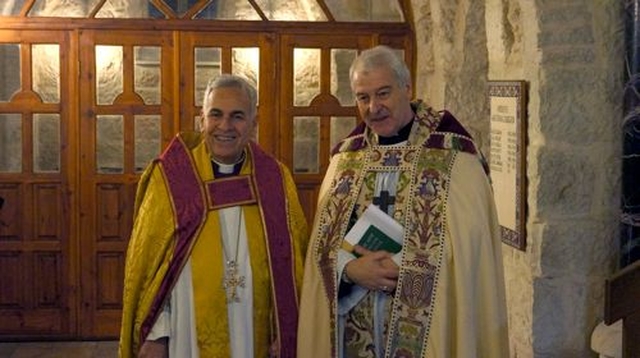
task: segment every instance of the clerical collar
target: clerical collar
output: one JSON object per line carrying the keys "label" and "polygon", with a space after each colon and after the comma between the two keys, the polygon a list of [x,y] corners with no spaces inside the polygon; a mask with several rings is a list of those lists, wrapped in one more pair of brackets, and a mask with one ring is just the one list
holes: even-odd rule
{"label": "clerical collar", "polygon": [[211,161],[213,166],[214,175],[219,178],[222,177],[226,177],[238,175],[244,162],[245,157],[245,153],[243,152],[239,160],[234,163],[230,164],[221,163],[212,158],[211,157]]}
{"label": "clerical collar", "polygon": [[391,145],[403,142],[407,140],[410,134],[412,126],[414,122],[414,118],[409,122],[404,127],[400,129],[397,135],[388,137],[378,136],[378,143],[381,145]]}

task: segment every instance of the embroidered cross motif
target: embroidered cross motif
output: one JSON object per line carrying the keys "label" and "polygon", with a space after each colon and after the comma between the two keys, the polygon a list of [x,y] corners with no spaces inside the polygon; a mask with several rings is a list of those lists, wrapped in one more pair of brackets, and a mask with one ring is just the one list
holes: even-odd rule
{"label": "embroidered cross motif", "polygon": [[223,285],[227,293],[229,301],[234,302],[240,302],[240,299],[238,295],[238,287],[245,288],[245,277],[239,275],[237,263],[231,260],[227,262],[227,273],[226,273]]}
{"label": "embroidered cross motif", "polygon": [[373,200],[373,204],[378,205],[381,210],[388,214],[388,210],[389,206],[395,204],[395,196],[391,196],[389,195],[389,191],[385,190],[381,190],[379,195],[378,197],[374,197]]}

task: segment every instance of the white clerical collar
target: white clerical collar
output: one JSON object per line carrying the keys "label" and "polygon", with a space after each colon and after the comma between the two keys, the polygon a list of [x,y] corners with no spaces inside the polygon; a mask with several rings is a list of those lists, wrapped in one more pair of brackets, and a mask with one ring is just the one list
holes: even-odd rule
{"label": "white clerical collar", "polygon": [[[215,171],[221,174],[230,174],[234,173],[235,167],[239,165],[241,165],[245,158],[245,152],[243,151],[239,159],[235,162],[230,164],[222,163],[215,159],[211,155],[211,160],[214,164],[214,171]],[[239,167],[238,170],[239,172]]]}
{"label": "white clerical collar", "polygon": [[228,164],[220,163],[216,162],[217,166],[218,164],[218,169],[220,173],[225,174],[229,174],[233,172],[235,164]]}

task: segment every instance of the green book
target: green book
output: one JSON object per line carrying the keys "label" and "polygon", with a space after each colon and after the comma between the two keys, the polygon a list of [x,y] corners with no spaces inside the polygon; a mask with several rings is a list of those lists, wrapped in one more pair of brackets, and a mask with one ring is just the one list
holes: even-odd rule
{"label": "green book", "polygon": [[402,248],[403,227],[392,218],[381,210],[371,203],[346,235],[342,246],[346,250],[358,256],[353,250],[354,245],[360,245],[371,251],[375,251],[384,250],[394,254],[400,252]]}
{"label": "green book", "polygon": [[[366,230],[360,240],[358,241],[358,245],[362,246],[366,248],[371,251],[375,251],[384,250],[391,253],[397,253],[401,251],[402,245],[394,240],[389,236],[375,226],[371,224]],[[354,253],[357,257],[358,255]]]}

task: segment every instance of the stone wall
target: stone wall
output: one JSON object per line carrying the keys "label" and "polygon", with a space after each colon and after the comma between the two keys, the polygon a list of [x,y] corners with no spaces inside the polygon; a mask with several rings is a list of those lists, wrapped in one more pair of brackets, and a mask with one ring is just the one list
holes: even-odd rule
{"label": "stone wall", "polygon": [[525,80],[529,84],[527,167],[528,190],[527,247],[525,252],[504,246],[504,255],[512,357],[595,357],[589,346],[591,332],[602,317],[604,280],[616,267],[620,188],[622,70],[624,66],[622,6],[618,1],[575,1],[467,0],[412,0],[417,42],[418,61],[416,94],[438,108],[447,108],[464,122],[477,138],[483,151],[488,152],[488,111],[485,87],[488,80]]}

